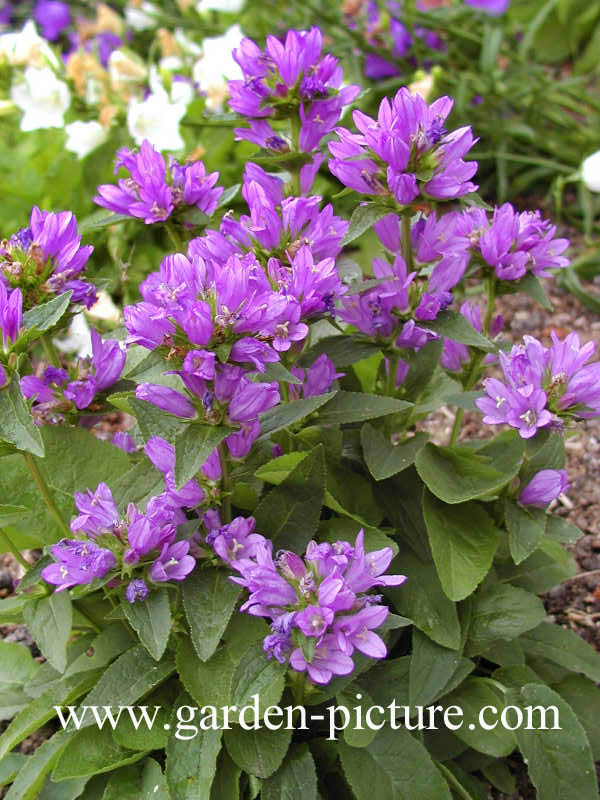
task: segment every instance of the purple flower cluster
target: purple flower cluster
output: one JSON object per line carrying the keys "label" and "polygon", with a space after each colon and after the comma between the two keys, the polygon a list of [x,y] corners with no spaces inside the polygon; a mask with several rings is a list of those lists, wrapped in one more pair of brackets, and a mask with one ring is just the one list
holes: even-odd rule
{"label": "purple flower cluster", "polygon": [[118,341],[104,340],[93,328],[91,332],[92,346],[92,355],[90,361],[81,360],[77,367],[77,373],[74,377],[65,369],[48,366],[40,378],[32,375],[24,376],[21,380],[21,388],[24,396],[34,401],[33,413],[34,419],[40,423],[47,421],[55,423],[64,419],[63,414],[75,408],[80,411],[91,407],[97,394],[105,391],[119,379],[126,359],[126,353]]}
{"label": "purple flower cluster", "polygon": [[487,379],[484,384],[486,396],[477,400],[476,404],[485,415],[483,421],[489,424],[506,424],[517,429],[523,438],[532,438],[539,429],[549,427],[561,429],[566,421],[600,415],[600,362],[586,364],[596,348],[593,341],[581,346],[577,333],[570,333],[562,342],[552,331],[552,347],[547,347],[531,336],[524,336],[524,344],[514,346],[508,354],[500,352],[499,356],[505,382],[494,378]]}
{"label": "purple flower cluster", "polygon": [[7,240],[0,242],[0,282],[9,287],[21,287],[24,303],[28,308],[38,303],[48,294],[60,294],[72,290],[71,302],[81,304],[89,308],[96,302],[96,290],[94,286],[78,277],[85,268],[93,247],[89,245],[81,246],[81,238],[78,234],[76,217],[70,211],[56,212],[41,211],[37,206],[32,209],[29,227],[21,229]]}
{"label": "purple flower cluster", "polygon": [[340,541],[334,544],[310,542],[304,559],[290,551],[279,551],[273,559],[273,542],[254,532],[255,519],[238,517],[229,524],[212,530],[205,541],[240,575],[230,579],[248,590],[249,597],[240,610],[270,619],[272,633],[265,638],[263,645],[266,653],[299,672],[306,672],[314,683],[327,685],[333,676],[350,674],[355,667],[351,655],[355,649],[372,658],[384,658],[387,652],[384,642],[374,631],[383,624],[389,612],[388,606],[381,605],[382,596],[365,594],[372,588],[378,586],[399,586],[407,579],[403,575],[385,575],[393,556],[391,548],[365,553],[363,530],[359,532],[354,545]]}
{"label": "purple flower cluster", "polygon": [[195,559],[189,554],[190,542],[186,540],[176,541],[177,525],[186,520],[180,505],[174,505],[174,497],[168,492],[150,499],[143,514],[133,503],[129,504],[125,520],[121,519],[109,487],[101,482],[95,492],[75,493],[75,504],[79,513],[71,522],[71,531],[80,538],[71,540],[63,539],[50,549],[57,563],[45,567],[41,574],[44,580],[57,586],[56,592],[76,586],[89,583],[95,578],[105,578],[111,570],[120,570],[114,577],[132,579],[125,594],[130,603],[146,597],[149,590],[145,582],[160,583],[173,580],[181,581],[194,569]]}
{"label": "purple flower cluster", "polygon": [[342,127],[335,128],[339,140],[328,143],[333,158],[329,162],[330,171],[345,185],[362,194],[393,198],[402,206],[410,205],[420,194],[439,200],[453,199],[473,191],[478,187],[469,180],[477,170],[477,162],[463,162],[463,157],[475,143],[470,127],[464,127],[448,133],[443,125],[454,103],[449,97],[440,97],[430,105],[419,95],[413,95],[408,88],[402,87],[391,102],[387,97],[380,103],[377,121],[358,110],[353,111],[353,119],[360,133],[356,134]]}
{"label": "purple flower cluster", "polygon": [[118,151],[115,169],[115,175],[121,167],[128,171],[130,177],[118,179],[118,185],[106,184],[98,186],[98,193],[94,199],[97,204],[113,212],[143,219],[148,224],[167,220],[175,210],[184,207],[195,207],[209,216],[214,212],[224,188],[215,185],[219,176],[218,172],[207,174],[203,162],[197,161],[182,165],[170,156],[166,164],[163,155],[152,146],[149,141],[143,140],[139,151],[123,148]]}
{"label": "purple flower cluster", "polygon": [[[308,31],[288,30],[284,42],[271,35],[267,36],[265,51],[254,42],[246,37],[232,55],[243,72],[243,79],[229,81],[230,100],[229,104],[232,109],[250,120],[250,128],[235,129],[238,138],[251,141],[276,152],[287,152],[291,147],[305,153],[312,153],[318,148],[324,136],[331,132],[339,120],[343,107],[353,101],[361,90],[357,85],[342,87],[343,72],[338,60],[329,54],[322,56],[322,34],[315,26]],[[267,120],[296,119],[300,120],[298,142],[288,142],[275,131]]]}

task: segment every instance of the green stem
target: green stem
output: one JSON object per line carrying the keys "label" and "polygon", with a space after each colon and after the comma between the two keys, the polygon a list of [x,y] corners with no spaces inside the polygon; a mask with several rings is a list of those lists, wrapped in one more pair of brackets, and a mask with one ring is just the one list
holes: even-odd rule
{"label": "green stem", "polygon": [[47,360],[55,367],[60,368],[61,364],[60,359],[50,335],[43,333],[40,338]]}
{"label": "green stem", "polygon": [[486,314],[483,325],[483,334],[488,337],[490,328],[495,307],[496,289],[496,279],[492,277],[487,280],[487,303]]}
{"label": "green stem", "polygon": [[10,551],[17,561],[27,570],[29,570],[31,565],[24,559],[19,550],[14,544],[7,533],[0,528],[0,543],[3,542],[8,549],[7,552]]}
{"label": "green stem", "polygon": [[413,257],[411,235],[411,218],[408,216],[403,216],[402,221],[402,253],[406,266],[407,273],[410,273],[413,269]]}
{"label": "green stem", "polygon": [[231,484],[228,465],[226,445],[222,442],[218,447],[220,465],[221,469],[221,488],[223,496],[223,500],[222,504],[223,514],[225,518],[224,522],[227,523],[231,522],[231,503],[230,498]]}
{"label": "green stem", "polygon": [[[478,353],[473,356],[470,369],[465,383],[463,387],[463,391],[470,391],[475,385],[480,375],[480,368],[484,357],[484,353]],[[464,415],[464,408],[459,408],[456,414],[451,434],[449,445],[452,446],[456,443]]]}
{"label": "green stem", "polygon": [[449,769],[439,762],[435,762],[438,769],[443,775],[447,781],[458,795],[465,800],[473,800],[472,796],[464,788]]}
{"label": "green stem", "polygon": [[[291,117],[290,121],[291,129],[291,149],[294,154],[299,153],[299,143],[301,123],[298,115],[296,115]],[[300,175],[300,167],[290,167],[291,179],[290,184],[291,196],[301,196]]]}
{"label": "green stem", "polygon": [[70,531],[68,526],[62,517],[54,501],[52,494],[39,469],[33,457],[30,453],[23,452],[22,454],[29,470],[48,509],[58,525],[66,536],[70,536]]}

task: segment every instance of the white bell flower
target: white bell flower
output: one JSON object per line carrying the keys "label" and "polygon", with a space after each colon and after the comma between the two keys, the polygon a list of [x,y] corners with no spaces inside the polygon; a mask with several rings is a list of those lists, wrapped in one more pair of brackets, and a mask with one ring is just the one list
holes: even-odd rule
{"label": "white bell flower", "polygon": [[193,68],[193,79],[199,86],[201,91],[207,93],[207,106],[212,110],[219,110],[227,96],[227,80],[243,78],[242,72],[232,55],[233,50],[240,46],[241,42],[244,37],[240,26],[236,24],[228,29],[222,36],[204,39],[202,44],[203,56],[196,63]]}
{"label": "white bell flower", "polygon": [[58,79],[52,70],[48,67],[39,68],[28,66],[25,71],[21,80],[16,81],[11,88],[11,99],[24,113],[21,120],[20,129],[25,132],[43,128],[64,127],[64,113],[70,106],[70,93],[66,84]]}
{"label": "white bell flower", "polygon": [[235,13],[241,10],[244,4],[244,0],[198,0],[195,7],[199,14],[205,11],[219,11],[229,13]]}
{"label": "white bell flower", "polygon": [[58,67],[59,61],[45,39],[39,35],[33,20],[28,20],[21,31],[0,34],[0,62],[4,61],[13,66],[20,66],[29,65],[41,67],[47,64]]}
{"label": "white bell flower", "polygon": [[76,121],[65,126],[65,130],[67,134],[67,140],[65,144],[66,149],[76,154],[79,159],[82,159],[106,141],[108,134],[106,129],[97,121]]}
{"label": "white bell flower", "polygon": [[592,192],[600,192],[600,150],[599,150],[589,156],[582,162],[581,169],[581,178],[585,186]]}
{"label": "white bell flower", "polygon": [[138,6],[129,5],[125,8],[125,19],[128,26],[134,30],[139,31],[149,30],[156,27],[158,23],[156,16],[160,10],[157,6],[149,2],[143,2]]}

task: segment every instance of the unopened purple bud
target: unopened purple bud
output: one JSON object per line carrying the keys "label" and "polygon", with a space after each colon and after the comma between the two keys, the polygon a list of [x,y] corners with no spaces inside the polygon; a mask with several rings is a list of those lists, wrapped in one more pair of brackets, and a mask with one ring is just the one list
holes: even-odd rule
{"label": "unopened purple bud", "polygon": [[133,603],[137,601],[143,602],[149,594],[149,590],[144,580],[142,579],[134,579],[128,584],[125,594],[126,599],[129,603]]}
{"label": "unopened purple bud", "polygon": [[566,470],[553,470],[549,469],[538,472],[522,491],[519,496],[519,502],[523,505],[528,505],[542,508],[545,507],[569,488],[568,474]]}

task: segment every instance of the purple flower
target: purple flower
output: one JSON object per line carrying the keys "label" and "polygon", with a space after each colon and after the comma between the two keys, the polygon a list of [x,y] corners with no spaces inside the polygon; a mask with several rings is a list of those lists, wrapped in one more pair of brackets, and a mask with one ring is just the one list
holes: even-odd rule
{"label": "purple flower", "polygon": [[275,150],[283,151],[287,143],[265,124],[258,126],[256,122],[271,116],[300,117],[299,147],[301,151],[310,152],[318,147],[321,139],[331,131],[339,120],[343,106],[352,102],[360,91],[358,86],[342,87],[343,73],[336,58],[328,54],[322,57],[322,33],[315,26],[309,31],[288,30],[284,43],[274,36],[268,36],[264,53],[251,39],[243,39],[240,47],[234,50],[233,56],[243,72],[243,79],[229,81],[230,108],[251,120],[251,129],[236,129],[236,135]]}
{"label": "purple flower", "polygon": [[147,383],[141,383],[136,388],[136,397],[151,403],[162,409],[176,416],[192,419],[197,416],[196,410],[187,398],[179,392],[169,387]]}
{"label": "purple flower", "polygon": [[42,294],[60,294],[70,290],[74,292],[71,301],[89,306],[95,302],[95,287],[77,278],[84,269],[94,247],[81,245],[81,238],[78,234],[76,219],[70,211],[50,212],[34,207],[31,212],[29,228],[18,231],[0,249],[0,269],[11,286],[26,285],[30,291],[33,284]]}
{"label": "purple flower", "polygon": [[119,379],[126,360],[126,353],[118,341],[103,340],[97,332],[91,328],[92,354],[91,368],[98,392],[108,388]]}
{"label": "purple flower", "polygon": [[477,188],[470,180],[477,168],[476,162],[463,162],[463,157],[475,143],[469,126],[447,133],[443,125],[454,103],[449,97],[441,97],[429,106],[421,96],[411,94],[410,90],[402,87],[391,102],[385,97],[380,104],[377,121],[356,110],[352,116],[360,134],[356,135],[342,128],[335,129],[339,140],[330,142],[329,149],[333,157],[329,162],[330,171],[344,184],[362,193],[372,195],[393,195],[400,205],[410,205],[421,190],[424,195],[439,199],[452,199],[473,191]]}
{"label": "purple flower", "polygon": [[381,659],[387,655],[387,649],[383,641],[373,630],[381,626],[388,616],[389,610],[386,606],[374,605],[369,605],[354,614],[339,617],[336,623],[335,630],[340,648],[345,652],[351,654],[354,649],[372,658]]}
{"label": "purple flower", "polygon": [[120,449],[127,453],[132,453],[137,451],[137,447],[135,442],[131,435],[124,431],[118,431],[112,436],[111,443]]}
{"label": "purple flower", "polygon": [[499,16],[505,13],[510,4],[510,0],[463,0],[466,4],[491,16]]}
{"label": "purple flower", "polygon": [[341,650],[335,635],[330,634],[321,638],[315,649],[311,660],[307,661],[301,649],[297,648],[291,653],[289,661],[291,667],[295,670],[301,672],[307,672],[309,677],[314,683],[323,685],[329,683],[333,676],[348,675],[354,670],[354,664],[353,659]]}
{"label": "purple flower", "polygon": [[255,419],[262,413],[276,405],[281,401],[277,382],[271,384],[255,383],[247,379],[240,383],[229,403],[228,414],[229,420],[233,422],[248,422]]}
{"label": "purple flower", "polygon": [[184,580],[187,575],[194,569],[195,563],[195,559],[188,554],[190,545],[188,541],[180,541],[173,544],[164,543],[159,556],[150,569],[149,576],[152,581],[157,582],[161,582],[173,580],[179,581]]}
{"label": "purple flower", "polygon": [[133,579],[128,585],[125,593],[125,597],[129,603],[134,603],[137,601],[143,602],[149,596],[149,590],[144,580],[142,579]]}
{"label": "purple flower", "polygon": [[175,451],[173,445],[160,437],[156,436],[150,438],[145,445],[145,453],[156,468],[164,474],[167,494],[172,504],[177,507],[193,508],[201,503],[205,498],[205,492],[195,480],[189,480],[180,490],[176,489],[174,476],[175,460]]}
{"label": "purple flower", "polygon": [[343,377],[346,373],[337,373],[335,366],[325,353],[319,356],[307,370],[303,370],[295,367],[291,369],[292,373],[297,377],[303,380],[302,387],[291,385],[290,388],[291,396],[295,397],[299,396],[301,390],[303,398],[307,398],[320,395],[329,391],[334,381],[339,378]]}
{"label": "purple flower", "polygon": [[129,178],[119,178],[117,185],[105,184],[98,186],[98,193],[94,199],[97,204],[116,213],[143,219],[148,224],[167,220],[176,208],[183,206],[195,206],[209,216],[214,212],[224,188],[214,186],[220,175],[216,172],[207,175],[204,165],[198,161],[183,166],[170,156],[166,165],[163,155],[151,145],[148,140],[143,140],[139,152],[122,147],[117,153],[115,173],[122,167],[129,172]]}
{"label": "purple flower", "polygon": [[69,382],[64,390],[64,397],[68,400],[74,402],[77,409],[81,410],[86,408],[90,405],[94,398],[98,387],[93,376],[85,377],[87,378]]}
{"label": "purple flower", "polygon": [[22,322],[22,309],[23,301],[20,289],[8,290],[0,279],[0,329],[2,336],[2,345],[5,352],[16,341]]}
{"label": "purple flower", "polygon": [[70,12],[68,3],[57,0],[38,0],[34,10],[34,16],[35,20],[41,27],[43,37],[53,42],[57,40],[62,32],[70,23]]}
{"label": "purple flower", "polygon": [[57,586],[56,592],[62,591],[76,585],[88,584],[95,578],[103,578],[116,564],[116,558],[111,551],[100,547],[93,542],[64,539],[51,547],[52,554],[58,563],[51,564],[44,568],[41,573],[42,578],[47,582]]}
{"label": "purple flower", "polygon": [[128,548],[125,552],[124,559],[128,564],[136,564],[140,558],[151,551],[165,547],[173,540],[176,530],[169,508],[163,504],[158,514],[153,512],[158,498],[153,498],[149,501],[146,513],[142,514],[132,503],[128,509],[128,529],[127,536]]}
{"label": "purple flower", "polygon": [[112,531],[114,527],[120,523],[120,515],[114,502],[111,490],[105,483],[101,482],[93,493],[89,489],[82,493],[75,492],[75,505],[80,514],[71,521],[70,527],[73,532],[82,531],[93,537],[108,531]]}
{"label": "purple flower", "polygon": [[557,470],[548,469],[539,471],[528,484],[524,487],[519,496],[519,503],[526,506],[528,505],[543,508],[563,493],[568,490],[569,486],[568,473],[565,469]]}

